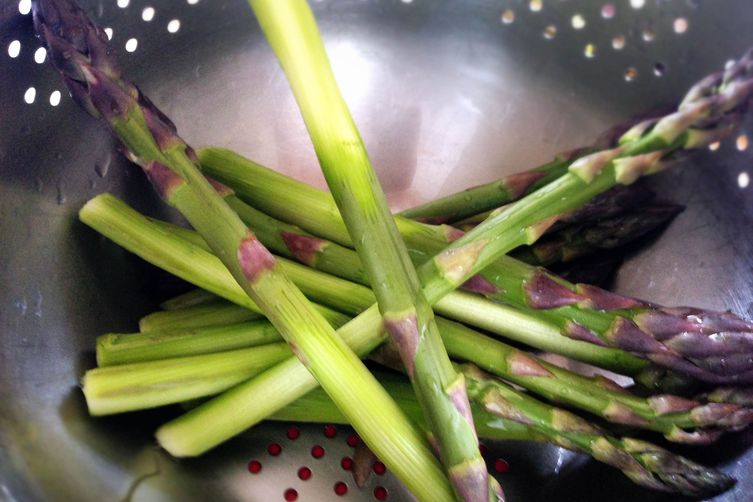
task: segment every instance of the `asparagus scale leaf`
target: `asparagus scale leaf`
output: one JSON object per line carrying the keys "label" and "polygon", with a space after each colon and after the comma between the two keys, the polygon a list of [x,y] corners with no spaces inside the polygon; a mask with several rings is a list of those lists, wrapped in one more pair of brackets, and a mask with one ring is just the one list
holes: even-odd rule
{"label": "asparagus scale leaf", "polygon": [[[76,101],[96,118],[101,118],[120,141],[127,156],[142,168],[161,197],[180,211],[217,254],[246,294],[253,300],[291,346],[294,353],[340,407],[363,438],[407,486],[419,497],[434,500],[452,500],[453,492],[427,441],[396,405],[355,354],[282,271],[278,262],[248,229],[217,192],[227,188],[209,182],[198,170],[193,150],[177,135],[175,125],[145,97],[134,84],[124,78],[112,56],[104,30],[94,24],[76,4],[68,0],[40,0],[33,3],[35,29],[46,46],[52,63],[60,73]],[[174,443],[173,454],[191,454],[180,450],[180,445]],[[170,441],[170,436],[161,436],[162,445]]]}

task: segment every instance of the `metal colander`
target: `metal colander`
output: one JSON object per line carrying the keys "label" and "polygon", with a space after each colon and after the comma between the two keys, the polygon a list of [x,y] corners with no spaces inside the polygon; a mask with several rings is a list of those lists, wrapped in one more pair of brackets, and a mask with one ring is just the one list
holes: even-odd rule
{"label": "metal colander", "polygon": [[[115,152],[108,132],[73,104],[33,35],[28,1],[1,0],[0,13],[0,412],[0,500],[121,500],[148,501],[171,500],[407,500],[411,498],[389,473],[375,472],[361,491],[341,464],[354,453],[350,429],[265,423],[198,459],[176,461],[157,449],[151,433],[176,412],[176,408],[100,419],[88,418],[77,383],[84,370],[93,366],[94,337],[106,331],[134,331],[137,320],[180,285],[82,226],[75,214],[87,199],[103,191],[113,192],[146,213],[178,220],[152,192],[142,175]],[[678,101],[688,86],[753,45],[753,5],[747,0],[530,0],[324,0],[312,2],[340,84],[395,209],[541,163],[558,151],[587,144],[608,126],[635,113]],[[189,144],[227,146],[307,182],[324,186],[311,145],[284,77],[244,0],[94,0],[81,2],[111,34],[125,70],[176,123]],[[753,193],[749,119],[740,134],[693,157],[686,170],[658,175],[651,183],[688,208],[655,243],[626,262],[615,281],[617,291],[667,304],[694,304],[753,316],[753,232]],[[511,500],[603,501],[676,500],[636,488],[621,473],[561,448],[512,442],[486,444],[490,471],[498,476]],[[736,488],[715,500],[749,502],[753,495],[753,435],[750,431],[723,439],[717,446],[683,454],[720,466],[740,480]]]}

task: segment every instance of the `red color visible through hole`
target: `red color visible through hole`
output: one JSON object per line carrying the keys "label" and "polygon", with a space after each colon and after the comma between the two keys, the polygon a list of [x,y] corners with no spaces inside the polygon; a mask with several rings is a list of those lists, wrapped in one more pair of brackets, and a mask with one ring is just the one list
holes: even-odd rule
{"label": "red color visible through hole", "polygon": [[495,463],[495,471],[499,473],[504,473],[508,472],[509,468],[509,463],[503,459],[497,459]]}
{"label": "red color visible through hole", "polygon": [[325,454],[325,450],[322,446],[316,445],[311,449],[311,454],[314,458],[318,459],[323,457]]}
{"label": "red color visible through hole", "polygon": [[303,466],[305,467],[301,467],[298,471],[298,476],[300,479],[305,481],[311,478],[312,474],[312,472],[310,468]]}
{"label": "red color visible through hole", "polygon": [[297,500],[298,498],[298,491],[292,488],[288,488],[284,493],[284,497],[285,501],[289,502],[293,502]]}
{"label": "red color visible through hole", "polygon": [[262,469],[262,463],[257,460],[253,460],[248,463],[247,467],[249,472],[253,474],[258,474]]}
{"label": "red color visible through hole", "polygon": [[287,431],[287,435],[288,439],[293,440],[297,440],[300,435],[300,431],[297,427],[293,426],[290,426]]}
{"label": "red color visible through hole", "polygon": [[356,447],[360,442],[360,438],[355,434],[352,434],[348,436],[347,440],[347,444],[352,447]]}
{"label": "red color visible through hole", "polygon": [[352,470],[353,466],[353,462],[352,458],[348,457],[343,457],[341,460],[340,464],[343,470],[349,471]]}
{"label": "red color visible through hole", "polygon": [[277,456],[281,453],[282,449],[281,445],[277,443],[272,443],[268,446],[267,450],[269,454],[273,456]]}
{"label": "red color visible through hole", "polygon": [[326,438],[333,438],[337,435],[337,430],[335,426],[331,424],[328,424],[324,426],[323,432]]}
{"label": "red color visible through hole", "polygon": [[378,500],[386,500],[388,496],[388,491],[385,487],[379,486],[378,486],[374,489],[373,493],[374,497]]}
{"label": "red color visible through hole", "polygon": [[348,487],[346,483],[339,481],[341,482],[337,482],[334,486],[334,492],[339,496],[344,496],[348,491]]}
{"label": "red color visible through hole", "polygon": [[482,443],[480,443],[479,446],[479,450],[482,456],[487,454],[488,450],[488,448]]}
{"label": "red color visible through hole", "polygon": [[386,466],[380,461],[376,461],[373,466],[373,471],[378,475],[384,475],[386,471]]}

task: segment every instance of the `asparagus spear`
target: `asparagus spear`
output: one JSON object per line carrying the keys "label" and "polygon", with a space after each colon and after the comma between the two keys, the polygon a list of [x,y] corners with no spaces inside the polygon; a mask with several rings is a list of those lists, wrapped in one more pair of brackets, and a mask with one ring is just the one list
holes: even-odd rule
{"label": "asparagus spear", "polygon": [[663,115],[666,110],[656,109],[650,112],[635,116],[624,122],[617,124],[602,133],[592,146],[574,149],[557,154],[553,160],[531,170],[506,176],[498,180],[432,200],[421,205],[402,211],[399,215],[403,217],[426,223],[442,224],[451,223],[462,228],[465,223],[478,224],[487,218],[492,211],[511,203],[553,181],[566,173],[570,164],[578,158],[602,149],[612,147],[623,134],[637,123],[647,119]]}
{"label": "asparagus spear", "polygon": [[157,191],[168,204],[175,206],[204,237],[244,291],[260,308],[295,350],[296,354],[346,415],[368,444],[380,455],[396,474],[417,496],[437,500],[452,500],[452,492],[426,441],[404,415],[347,345],[281,270],[278,263],[216,192],[214,187],[197,169],[192,151],[177,134],[174,124],[147,99],[133,83],[123,78],[107,44],[107,36],[101,28],[94,25],[80,8],[70,0],[40,0],[33,3],[35,29],[46,46],[51,61],[61,74],[76,101],[96,118],[102,118],[121,143],[128,157],[142,167]]}
{"label": "asparagus spear", "polygon": [[468,501],[504,498],[500,491],[490,487],[491,480],[480,452],[462,376],[455,373],[444,348],[430,306],[423,294],[411,259],[396,227],[385,197],[346,104],[340,93],[312,12],[307,3],[299,0],[249,0],[264,33],[289,81],[311,138],[323,173],[368,275],[387,331],[399,351],[440,452],[440,457],[459,498]]}
{"label": "asparagus spear", "polygon": [[421,205],[399,212],[400,216],[425,223],[439,224],[450,223],[473,216],[518,200],[524,195],[532,192],[559,178],[566,173],[569,165],[573,160],[587,152],[580,149],[556,155],[555,159],[532,170],[510,175],[486,184],[464,190],[444,197],[438,198]]}
{"label": "asparagus spear", "polygon": [[[694,442],[707,442],[716,438],[721,429],[736,430],[753,420],[753,414],[734,406],[706,406],[687,400],[679,400],[672,396],[662,396],[647,400],[636,398],[610,387],[599,380],[595,382],[562,370],[498,342],[493,341],[455,323],[440,319],[443,339],[453,357],[469,360],[489,371],[504,377],[549,398],[581,408],[611,421],[659,431],[673,441]],[[131,234],[137,235],[154,249],[128,248],[159,263],[155,256],[166,253],[179,271],[181,256],[189,256],[195,272],[182,277],[200,283],[211,283],[207,280],[197,280],[196,271],[215,270],[214,275],[221,277],[224,273],[226,282],[233,282],[217,259],[209,255],[205,244],[191,231],[142,217],[122,203],[110,208],[112,204],[95,204],[101,200],[113,202],[111,197],[101,196],[88,203],[86,207],[97,207],[96,217],[96,227],[112,238],[128,244]],[[495,327],[502,326],[509,331],[514,326],[518,331],[517,340],[526,342],[530,323],[521,322],[503,306],[495,305],[475,295],[453,292],[435,305],[438,312],[486,326]],[[300,280],[306,294],[325,302],[331,300],[353,313],[367,309],[374,301],[373,293],[363,286],[332,278],[313,270],[303,269],[293,274],[294,280]],[[541,347],[562,351],[562,346],[574,343],[555,334],[549,345],[542,344],[540,338],[534,341]],[[117,348],[116,358],[129,354],[128,346]],[[180,351],[193,350],[184,347],[188,342],[179,339]],[[215,350],[226,350],[233,347],[218,343]],[[127,357],[138,356],[142,348],[137,342],[135,346],[136,354]],[[188,254],[180,250],[193,246],[197,247]],[[196,342],[200,347],[211,348],[202,342]],[[178,246],[173,242],[188,239]],[[598,347],[580,343],[589,349]],[[102,346],[101,351],[110,350],[109,346]],[[225,306],[215,307],[226,313]],[[170,232],[179,232],[180,238]]]}
{"label": "asparagus spear", "polygon": [[[745,341],[751,338],[752,324],[732,314],[695,309],[679,309],[663,307],[620,296],[588,285],[568,283],[547,272],[503,255],[485,271],[482,279],[476,279],[465,285],[491,298],[518,306],[518,314],[529,319],[544,319],[557,325],[561,334],[567,337],[600,345],[612,345],[608,339],[615,336],[627,350],[635,350],[628,342],[649,339],[669,340],[670,350],[652,356],[654,361],[700,380],[720,383],[753,381],[753,371],[730,374],[722,374],[719,362],[723,356],[734,362],[748,360],[752,347]],[[203,167],[211,174],[234,186],[239,195],[250,199],[275,215],[292,221],[313,231],[347,242],[342,222],[332,215],[334,204],[327,194],[262,167],[227,150],[213,148],[200,151]],[[426,251],[434,250],[443,245],[441,235],[447,235],[446,227],[430,227],[397,217],[397,223],[407,241],[416,248]],[[709,351],[693,354],[687,359],[672,357],[675,349],[682,354],[693,348],[695,342],[675,348],[672,344],[681,345],[685,339],[700,340]],[[346,267],[333,267],[329,273],[346,274]],[[426,253],[419,251],[413,255],[416,260],[426,259]],[[332,245],[319,240],[317,246],[331,250]],[[287,229],[288,240],[296,231]],[[313,259],[307,262],[319,266]],[[604,362],[590,361],[603,366]]]}
{"label": "asparagus spear", "polygon": [[263,346],[222,352],[104,367],[87,371],[82,381],[82,388],[90,414],[97,416],[151,408],[216,394],[244,381],[290,356],[290,351],[285,343],[278,342]]}
{"label": "asparagus spear", "polygon": [[210,305],[203,305],[174,310],[154,312],[143,317],[139,322],[139,330],[143,333],[166,330],[193,329],[256,320],[262,318],[262,315],[239,305],[216,302]]}
{"label": "asparagus spear", "polygon": [[[712,497],[733,487],[734,480],[716,469],[705,467],[645,441],[612,436],[582,418],[563,410],[543,404],[498,382],[490,382],[486,379],[477,384],[489,398],[486,402],[471,394],[473,415],[479,438],[491,440],[521,440],[547,442],[572,450],[584,453],[599,461],[620,469],[633,481],[647,488],[697,497]],[[323,391],[316,389],[270,417],[271,420],[348,424]],[[389,374],[380,374],[378,378],[404,411],[417,423],[422,423],[423,418],[408,383]]]}
{"label": "asparagus spear", "polygon": [[[717,383],[753,381],[753,369],[734,374],[723,374],[720,361],[724,358],[734,363],[731,371],[745,368],[751,348],[745,340],[750,338],[751,324],[730,314],[693,309],[670,309],[616,296],[602,290],[584,285],[569,284],[539,270],[508,257],[499,257],[472,285],[489,297],[528,308],[531,315],[543,317],[557,324],[565,336],[600,344],[615,345],[640,352],[648,351],[653,361],[698,379]],[[265,210],[279,217],[294,222],[311,231],[346,244],[348,240],[343,227],[330,208],[334,205],[326,194],[270,171],[229,151],[218,149],[205,149],[200,154],[203,169],[235,187],[240,196],[250,198]],[[746,100],[737,94],[749,92],[750,81],[742,80],[729,86],[718,94],[730,108],[713,127],[701,130],[691,128],[681,137],[686,139],[685,148],[697,147],[729,132],[739,119],[739,109]],[[440,249],[453,233],[445,227],[430,227],[397,217],[396,221],[405,239],[414,249],[414,260],[425,260],[427,255]],[[583,183],[574,173],[559,178],[574,186],[561,191],[577,193],[580,199],[587,199],[589,189],[598,194],[600,187]],[[692,352],[683,342],[688,336],[709,347],[710,356],[702,358]],[[607,186],[615,183],[608,171],[599,176],[600,182]],[[507,216],[498,215],[497,221],[511,227]],[[559,203],[572,205],[573,198],[565,195]],[[542,298],[533,298],[540,286],[544,287]],[[624,137],[630,139],[641,127],[637,126]],[[546,205],[546,199],[557,197],[548,193],[540,205]],[[302,202],[294,204],[286,199],[286,195]],[[624,167],[628,161],[622,158],[617,164]],[[665,339],[673,342],[675,346],[660,343]],[[711,336],[723,332],[729,333],[725,337]],[[741,61],[746,65],[751,55],[747,55]],[[674,114],[661,120],[674,120]],[[692,331],[691,335],[685,336],[686,329]],[[495,243],[506,242],[496,238]],[[648,158],[640,155],[637,160]],[[627,305],[632,308],[616,308]],[[540,225],[535,229],[544,230]]]}
{"label": "asparagus spear", "polygon": [[[237,322],[244,320],[244,308],[255,308],[216,257],[200,246],[201,239],[196,239],[196,234],[184,229],[180,229],[180,237],[173,232],[178,229],[173,225],[160,223],[144,217],[111,195],[103,194],[89,201],[81,211],[80,216],[85,223],[122,246],[161,268],[237,304],[242,307],[234,309],[224,305],[218,308],[218,314],[212,313],[212,307],[201,307],[152,314],[141,320],[141,330],[177,328],[170,319],[177,319],[179,326],[187,327],[195,324],[195,317],[199,318],[203,326],[214,324],[222,315],[231,316]],[[562,337],[555,326],[529,315],[521,314],[513,308],[492,302],[468,293],[453,292],[436,304],[435,308],[444,315],[503,335],[544,350],[556,352],[618,371],[634,373],[646,367],[648,363],[622,351]],[[370,292],[358,289],[354,284],[339,282],[331,278],[323,278],[305,267],[298,266],[287,269],[311,297],[327,303],[335,300],[343,309],[355,313],[374,299]],[[320,310],[333,320],[336,314],[319,305]],[[377,346],[382,340],[378,337],[370,342]],[[345,294],[335,285],[343,285]],[[363,333],[374,332],[377,327]],[[195,244],[186,240],[190,238]]]}
{"label": "asparagus spear", "polygon": [[674,218],[683,208],[677,204],[655,204],[591,223],[579,224],[570,224],[546,235],[532,245],[516,248],[509,255],[528,264],[548,267],[559,262],[568,262],[581,257],[590,255],[601,250],[609,250],[621,247],[664,225]]}
{"label": "asparagus spear", "polygon": [[[727,403],[705,404],[671,395],[657,395],[646,399],[632,395],[602,377],[588,378],[548,363],[526,352],[480,334],[460,324],[438,317],[437,321],[443,341],[450,355],[457,360],[469,361],[487,371],[551,400],[589,412],[611,422],[660,432],[671,441],[701,443],[712,442],[724,431],[737,430],[753,422],[753,411]],[[274,333],[265,333],[262,341],[248,327],[236,325],[193,333],[157,334],[153,337],[142,335],[123,335],[120,344],[98,344],[98,359],[115,363],[119,361],[137,362],[148,361],[158,355],[165,357],[181,355],[186,356],[223,351],[275,341]],[[394,355],[390,358],[401,366],[399,356]],[[379,349],[382,359],[386,351]]]}
{"label": "asparagus spear", "polygon": [[174,329],[144,333],[132,333],[128,334],[110,333],[98,337],[96,341],[97,364],[101,367],[187,356],[226,351],[241,348],[252,347],[282,341],[281,336],[273,326],[266,319],[241,323],[188,329]]}

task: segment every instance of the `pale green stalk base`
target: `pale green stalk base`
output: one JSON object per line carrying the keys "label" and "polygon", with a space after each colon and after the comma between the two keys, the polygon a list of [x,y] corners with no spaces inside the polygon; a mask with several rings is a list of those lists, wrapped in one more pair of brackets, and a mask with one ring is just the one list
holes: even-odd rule
{"label": "pale green stalk base", "polygon": [[82,386],[90,414],[97,416],[162,406],[216,394],[244,381],[290,356],[290,351],[285,343],[275,343],[270,345],[232,351],[99,368],[87,371],[82,380]]}

